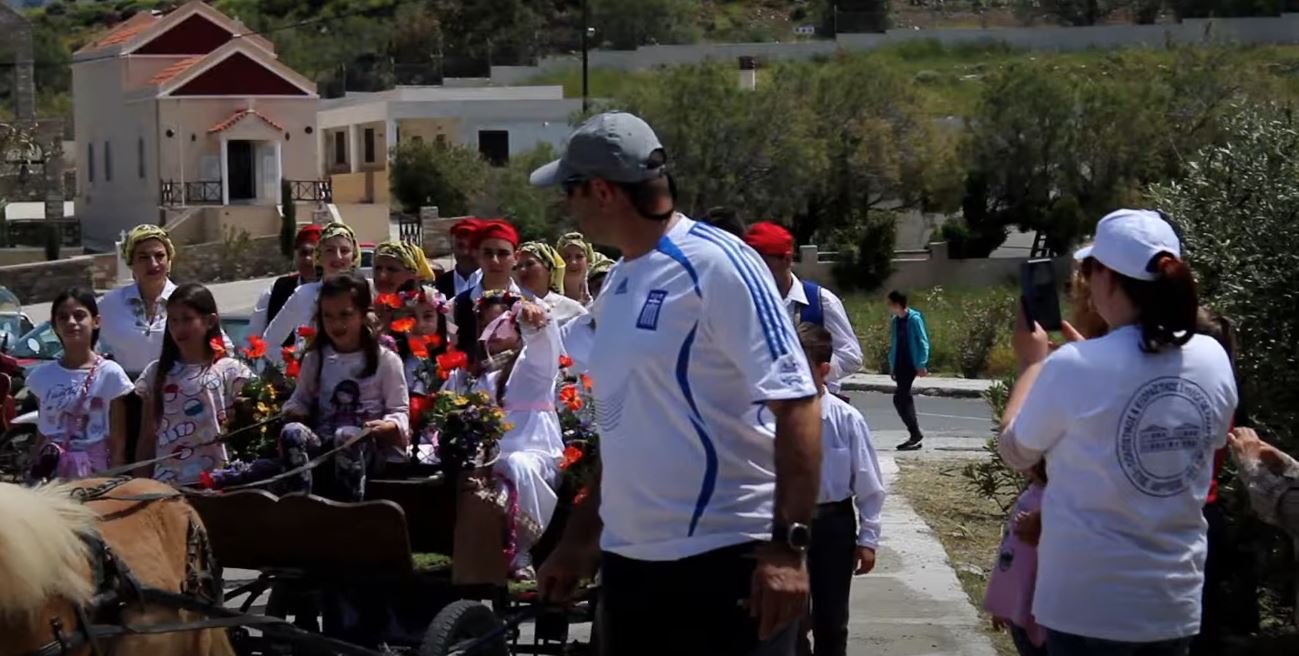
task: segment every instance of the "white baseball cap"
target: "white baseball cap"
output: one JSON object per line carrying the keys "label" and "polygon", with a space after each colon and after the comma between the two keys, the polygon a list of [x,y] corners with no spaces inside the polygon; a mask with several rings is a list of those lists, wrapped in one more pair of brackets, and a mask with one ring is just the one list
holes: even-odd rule
{"label": "white baseball cap", "polygon": [[1155,280],[1158,276],[1148,268],[1152,260],[1161,253],[1168,253],[1180,259],[1180,240],[1170,224],[1157,211],[1121,209],[1104,216],[1098,223],[1093,243],[1076,251],[1073,257],[1080,261],[1089,257],[1094,258],[1111,270],[1131,278],[1148,281]]}

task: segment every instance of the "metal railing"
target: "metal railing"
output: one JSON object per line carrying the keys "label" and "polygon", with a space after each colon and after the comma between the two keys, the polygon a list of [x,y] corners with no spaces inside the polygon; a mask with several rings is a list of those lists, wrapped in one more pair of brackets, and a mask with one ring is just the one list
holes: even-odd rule
{"label": "metal railing", "polygon": [[287,180],[290,193],[290,201],[304,201],[332,203],[332,182],[327,179],[324,180]]}
{"label": "metal railing", "polygon": [[422,222],[418,215],[399,214],[397,218],[399,233],[399,237],[401,241],[411,243],[421,247],[423,246],[423,235]]}
{"label": "metal railing", "polygon": [[182,182],[171,180],[161,182],[160,202],[164,206],[187,205],[219,205],[223,203],[222,181],[188,181]]}

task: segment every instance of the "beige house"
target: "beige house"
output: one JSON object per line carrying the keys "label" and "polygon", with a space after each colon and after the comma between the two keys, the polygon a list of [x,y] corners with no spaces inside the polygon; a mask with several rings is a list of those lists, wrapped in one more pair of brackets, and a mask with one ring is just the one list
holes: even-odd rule
{"label": "beige house", "polygon": [[201,1],[193,1],[165,15],[141,12],[75,54],[73,65],[74,113],[78,167],[76,209],[87,243],[100,247],[110,246],[121,231],[140,223],[178,220],[202,207],[221,209],[222,224],[243,227],[256,236],[277,225],[282,179],[289,181],[293,199],[316,207],[331,200],[329,185],[318,173],[316,113],[319,100],[314,84],[279,61],[272,43]]}

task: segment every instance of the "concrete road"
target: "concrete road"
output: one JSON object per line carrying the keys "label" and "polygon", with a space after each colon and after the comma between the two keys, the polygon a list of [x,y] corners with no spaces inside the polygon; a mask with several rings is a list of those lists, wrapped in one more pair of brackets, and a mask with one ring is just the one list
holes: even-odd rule
{"label": "concrete road", "polygon": [[[981,399],[915,396],[918,421],[924,433],[965,434],[982,439],[987,436],[992,424],[991,413],[986,402]],[[874,392],[848,392],[847,394],[855,408],[863,413],[872,431],[895,431],[906,430],[893,405],[892,395]]]}

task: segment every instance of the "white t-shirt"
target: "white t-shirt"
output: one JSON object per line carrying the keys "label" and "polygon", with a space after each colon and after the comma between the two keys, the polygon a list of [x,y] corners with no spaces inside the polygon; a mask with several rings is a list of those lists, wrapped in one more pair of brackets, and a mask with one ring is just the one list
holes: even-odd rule
{"label": "white t-shirt", "polygon": [[150,321],[137,282],[114,289],[103,296],[98,302],[101,319],[100,343],[105,352],[111,352],[114,360],[126,371],[132,374],[142,373],[146,366],[160,357],[167,321],[167,301],[177,286],[168,279],[158,299],[155,314]]}
{"label": "white t-shirt", "polygon": [[90,369],[67,369],[57,361],[46,363],[34,369],[27,377],[26,384],[37,397],[39,404],[38,431],[56,444],[88,445],[103,441],[110,433],[109,410],[112,401],[131,392],[135,387],[120,365],[105,359],[100,361],[87,388],[86,382]]}
{"label": "white t-shirt", "polygon": [[[268,345],[280,345],[301,326],[313,326],[321,285],[318,281],[303,284],[297,287],[281,309],[266,327],[263,337]],[[281,348],[267,348],[267,357],[270,361],[278,363],[282,361]]]}
{"label": "white t-shirt", "polygon": [[1048,478],[1042,508],[1043,531],[1038,551],[1039,564],[1033,610],[1039,624],[1061,632],[1116,641],[1149,642],[1192,636],[1199,632],[1207,526],[1202,514],[1212,473],[1213,452],[1224,445],[1238,396],[1227,354],[1215,340],[1199,334],[1184,346],[1149,355],[1139,350],[1140,329],[1127,325],[1104,337],[1063,346],[1047,360],[1024,405],[1002,439],[1020,453],[1013,459],[1045,455]]}
{"label": "white t-shirt", "polygon": [[[394,351],[380,347],[377,369],[373,375],[364,378],[365,356],[363,351],[340,354],[328,345],[321,350],[309,351],[303,358],[297,385],[292,395],[282,408],[286,412],[310,415],[315,411],[316,423],[311,427],[320,435],[327,435],[339,428],[359,427],[372,420],[392,421],[396,424],[403,443],[408,443],[410,434],[409,407],[410,400],[402,359]],[[405,449],[400,447],[384,448],[384,455],[390,461],[402,459]],[[322,352],[324,356],[323,371],[319,364]]]}
{"label": "white t-shirt", "polygon": [[[227,452],[223,442],[214,442],[222,433],[229,413],[245,382],[256,376],[245,364],[234,358],[224,357],[209,365],[174,363],[163,379],[161,414],[155,417],[156,453],[159,457],[174,454],[178,457],[155,464],[152,478],[170,483],[191,484],[199,481],[201,474],[225,466],[227,462]],[[136,391],[144,404],[152,404],[159,361],[155,361],[147,366],[136,383]]]}
{"label": "white t-shirt", "polygon": [[603,548],[626,557],[644,560],[674,560],[741,543],[770,538],[775,492],[774,418],[763,402],[815,396],[807,362],[767,269],[754,251],[730,234],[680,215],[654,251],[630,261],[620,261],[608,275],[593,312],[598,325],[590,364],[601,436]]}
{"label": "white t-shirt", "polygon": [[591,352],[594,346],[595,334],[595,325],[593,315],[585,314],[574,319],[561,327],[560,334],[563,350],[573,361],[573,366],[568,369],[574,374],[588,373],[590,367]]}

